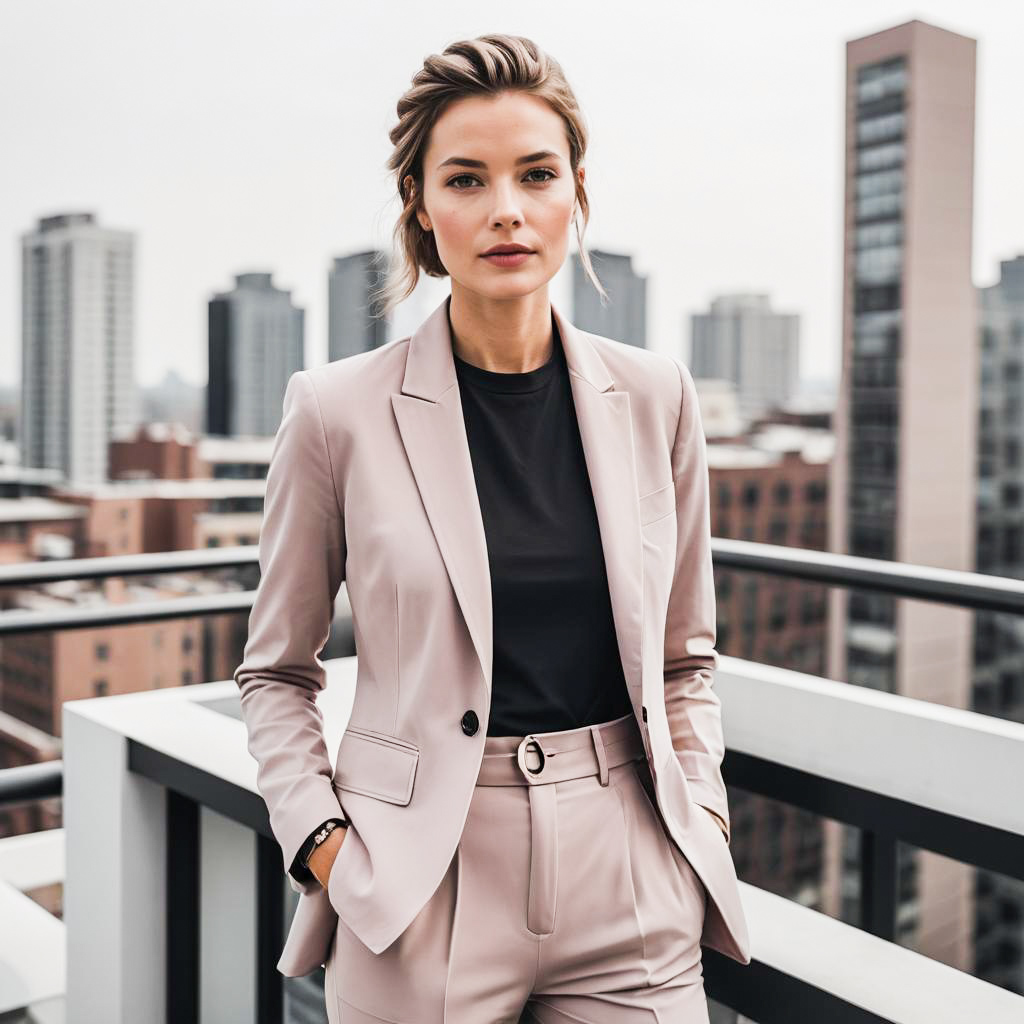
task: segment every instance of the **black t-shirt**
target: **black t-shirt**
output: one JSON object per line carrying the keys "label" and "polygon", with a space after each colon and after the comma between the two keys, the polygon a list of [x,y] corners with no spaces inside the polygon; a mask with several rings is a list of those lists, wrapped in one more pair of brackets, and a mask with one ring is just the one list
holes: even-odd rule
{"label": "black t-shirt", "polygon": [[554,353],[545,365],[523,373],[490,372],[453,355],[488,549],[493,605],[493,682],[487,736],[514,735],[575,728],[620,717],[632,710],[617,644],[600,533],[561,340],[553,317]]}

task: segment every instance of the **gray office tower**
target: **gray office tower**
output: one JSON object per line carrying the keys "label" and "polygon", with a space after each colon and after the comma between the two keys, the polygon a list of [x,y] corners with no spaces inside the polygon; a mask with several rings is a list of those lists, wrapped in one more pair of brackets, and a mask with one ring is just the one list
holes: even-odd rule
{"label": "gray office tower", "polygon": [[371,250],[336,258],[329,273],[328,348],[328,360],[332,361],[380,347],[387,341],[388,326],[387,319],[371,315],[378,307],[370,301],[370,292],[382,284],[386,268],[384,264],[378,251]]}
{"label": "gray office tower", "polygon": [[573,324],[581,329],[639,347],[646,347],[647,278],[633,271],[631,256],[591,249],[588,253],[593,269],[608,295],[608,305],[602,306],[601,297],[585,274],[578,252],[573,254]]}
{"label": "gray office tower", "polygon": [[731,381],[736,389],[739,412],[745,418],[752,419],[786,403],[795,396],[799,385],[799,318],[797,314],[773,312],[767,294],[730,294],[713,299],[709,313],[694,314],[691,318],[691,352],[689,366],[694,378],[716,378]]}
{"label": "gray office tower", "polygon": [[[830,480],[830,549],[837,552],[950,569],[973,570],[975,561],[975,500],[978,399],[976,294],[971,277],[976,40],[916,20],[851,41],[846,46],[844,248],[841,376],[835,421],[836,445]],[[952,707],[970,706],[973,612],[937,603],[906,601],[876,591],[832,589],[827,677]],[[973,921],[972,870],[957,862],[897,842],[899,891],[896,939],[923,954],[963,970],[970,970]],[[857,891],[849,872],[858,861],[859,831],[846,828],[831,837],[843,847],[834,898],[843,920],[856,920]]]}
{"label": "gray office tower", "polygon": [[35,229],[22,234],[22,379],[19,435],[22,465],[60,470],[71,483],[103,483],[108,477],[108,445],[112,435],[137,423],[137,401],[133,365],[134,323],[134,234],[98,226],[92,213],[67,213],[40,218]]}
{"label": "gray office tower", "polygon": [[[980,410],[978,419],[977,572],[1024,580],[1024,462],[1021,455],[1024,438],[1024,254],[1002,263],[999,282],[979,290]],[[988,982],[1024,994],[1024,885],[1000,873],[977,871],[974,973]],[[978,610],[975,621],[973,711],[1024,723],[1024,635],[1020,616]]]}
{"label": "gray office tower", "polygon": [[229,436],[270,436],[276,433],[281,420],[284,391],[291,373],[304,368],[304,310],[293,305],[290,292],[273,286],[270,273],[255,272],[237,274],[235,287],[229,292],[216,294],[208,304],[208,345],[207,430],[209,434]]}

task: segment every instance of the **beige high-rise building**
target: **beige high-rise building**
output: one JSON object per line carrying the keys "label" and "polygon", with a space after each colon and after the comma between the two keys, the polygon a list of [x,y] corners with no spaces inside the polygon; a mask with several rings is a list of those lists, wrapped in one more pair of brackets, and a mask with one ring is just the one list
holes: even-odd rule
{"label": "beige high-rise building", "polygon": [[[963,570],[974,569],[978,354],[976,340],[976,295],[971,278],[976,40],[916,20],[847,42],[844,257],[841,381],[835,422],[836,451],[830,484],[830,549],[848,554]],[[831,600],[828,669],[829,677],[954,707],[970,707],[973,615],[969,610],[835,588]],[[899,846],[898,941],[957,968],[971,970],[972,870],[952,861]],[[856,858],[858,832],[830,824],[832,913],[856,921],[856,890],[839,880]]]}

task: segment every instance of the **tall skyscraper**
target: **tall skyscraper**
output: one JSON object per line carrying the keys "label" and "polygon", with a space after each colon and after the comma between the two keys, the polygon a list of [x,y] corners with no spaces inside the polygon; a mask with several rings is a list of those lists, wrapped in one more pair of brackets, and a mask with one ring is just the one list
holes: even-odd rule
{"label": "tall skyscraper", "polygon": [[387,341],[388,325],[386,319],[374,316],[375,307],[370,298],[371,291],[382,284],[386,266],[373,262],[380,259],[377,251],[371,250],[335,258],[329,274],[328,294],[328,360],[332,361],[380,347]]}
{"label": "tall skyscraper", "polygon": [[[979,289],[980,406],[978,418],[977,549],[977,572],[1024,580],[1024,503],[1022,447],[1024,440],[1024,254],[1002,262],[1000,279],[991,286]],[[977,711],[1024,722],[1024,638],[1015,619],[995,613],[978,612],[977,628],[984,641],[976,644],[974,705]]]}
{"label": "tall skyscraper", "polygon": [[579,253],[573,252],[573,323],[581,329],[639,347],[646,347],[647,278],[636,273],[632,267],[632,258],[627,255],[591,249],[588,253],[594,270],[608,295],[608,306],[601,306],[601,297],[585,274]]}
{"label": "tall skyscraper", "polygon": [[213,296],[208,305],[209,380],[207,390],[207,430],[209,434],[232,436],[269,436],[275,434],[280,424],[284,392],[291,373],[304,368],[304,310],[293,304],[290,291],[276,288],[269,272],[238,273],[234,290]]}
{"label": "tall skyscraper", "polygon": [[22,465],[58,469],[73,483],[97,483],[107,480],[109,440],[115,431],[134,426],[137,418],[133,362],[134,326],[134,234],[97,225],[93,213],[83,212],[41,217],[36,228],[22,235],[22,389],[19,438]]}
{"label": "tall skyscraper", "polygon": [[710,312],[694,314],[691,318],[691,353],[689,367],[694,377],[730,380],[735,384],[740,415],[753,419],[783,405],[795,396],[799,385],[799,318],[797,314],[772,312],[767,294],[740,294],[723,295],[712,301]]}
{"label": "tall skyscraper", "polygon": [[[999,282],[979,290],[980,329],[979,333],[981,406],[979,412],[977,508],[977,572],[1024,580],[1024,487],[1022,453],[1024,438],[1024,253],[1002,263]],[[977,871],[974,973],[989,982],[1017,992],[1024,992],[1024,892],[1019,881],[995,872]],[[973,711],[1024,723],[1024,637],[1019,616],[979,610],[975,621]]]}
{"label": "tall skyscraper", "polygon": [[[976,298],[971,278],[976,41],[915,20],[847,43],[842,361],[836,421],[836,451],[831,482],[830,548],[836,552],[968,571],[974,567],[977,392]],[[828,676],[957,708],[970,705],[972,612],[933,603],[903,601],[884,594],[833,589]],[[959,969],[970,969],[971,872],[957,863],[898,845],[900,889],[899,941]],[[856,858],[858,833],[846,828],[844,856],[849,863]],[[842,916],[855,916],[852,902]]]}

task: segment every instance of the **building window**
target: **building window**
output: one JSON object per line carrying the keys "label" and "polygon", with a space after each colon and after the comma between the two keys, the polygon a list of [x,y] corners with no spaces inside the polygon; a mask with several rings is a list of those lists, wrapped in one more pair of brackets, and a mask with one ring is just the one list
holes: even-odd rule
{"label": "building window", "polygon": [[805,500],[810,503],[819,503],[824,502],[826,495],[826,486],[824,482],[820,481],[810,481],[805,488]]}
{"label": "building window", "polygon": [[105,643],[97,643],[95,646],[95,658],[102,661],[109,660],[109,644]]}

